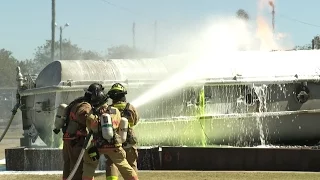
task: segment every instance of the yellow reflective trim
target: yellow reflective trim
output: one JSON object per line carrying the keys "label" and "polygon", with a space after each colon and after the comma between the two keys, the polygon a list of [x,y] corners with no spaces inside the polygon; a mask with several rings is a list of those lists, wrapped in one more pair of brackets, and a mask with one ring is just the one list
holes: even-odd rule
{"label": "yellow reflective trim", "polygon": [[91,153],[90,152],[89,156],[92,157],[97,155],[97,153],[95,152]]}
{"label": "yellow reflective trim", "polygon": [[129,126],[130,128],[134,126],[134,123],[133,122],[129,122]]}
{"label": "yellow reflective trim", "polygon": [[112,87],[110,90],[110,91],[119,90],[119,91],[123,91],[123,88],[118,86],[114,86],[116,87]]}
{"label": "yellow reflective trim", "polygon": [[122,103],[118,103],[111,105],[116,108],[120,111],[123,111],[125,109],[126,105],[126,103],[124,102],[120,102]]}
{"label": "yellow reflective trim", "polygon": [[118,177],[116,176],[108,176],[107,175],[106,180],[118,180]]}

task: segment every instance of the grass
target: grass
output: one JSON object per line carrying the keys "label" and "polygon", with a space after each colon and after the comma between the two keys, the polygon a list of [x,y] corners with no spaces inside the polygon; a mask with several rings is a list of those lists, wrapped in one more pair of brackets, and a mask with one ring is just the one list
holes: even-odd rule
{"label": "grass", "polygon": [[[196,180],[194,179],[201,180],[302,180],[300,179],[307,180],[320,180],[320,173],[306,173],[284,172],[202,172],[198,171],[194,172],[187,171],[183,172],[179,171],[180,172],[174,171],[171,172],[167,171],[149,171],[145,172],[139,172],[139,180],[164,180],[162,179],[169,180]],[[30,180],[57,180],[61,179],[61,175],[0,175],[0,179],[13,180],[19,179]],[[104,174],[96,174],[95,180],[105,180]]]}

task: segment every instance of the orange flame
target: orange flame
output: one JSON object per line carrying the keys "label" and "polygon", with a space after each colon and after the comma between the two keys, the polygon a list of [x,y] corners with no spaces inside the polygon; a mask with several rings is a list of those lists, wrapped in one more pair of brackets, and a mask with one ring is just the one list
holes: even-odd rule
{"label": "orange flame", "polygon": [[274,7],[274,0],[260,0],[258,6],[258,16],[256,22],[257,20],[257,33],[256,31],[257,38],[259,38],[261,43],[260,48],[262,50],[267,50],[278,49],[276,42],[274,40],[274,35],[272,30],[271,25],[262,14],[264,11],[268,6],[268,4],[273,7]]}
{"label": "orange flame", "polygon": [[272,30],[270,26],[267,22],[264,17],[260,16],[258,17],[257,18],[257,30],[256,34],[257,36],[260,40],[260,49],[263,50],[267,50],[276,49],[278,48],[276,43],[275,43]]}

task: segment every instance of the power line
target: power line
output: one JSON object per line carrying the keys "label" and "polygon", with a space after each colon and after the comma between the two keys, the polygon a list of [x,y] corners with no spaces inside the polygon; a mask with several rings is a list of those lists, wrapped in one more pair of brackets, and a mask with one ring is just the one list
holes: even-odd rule
{"label": "power line", "polygon": [[299,22],[299,23],[311,26],[316,27],[320,27],[320,25],[318,25],[306,22],[293,18],[286,16],[287,15],[278,14],[280,17],[291,20],[292,21]]}
{"label": "power line", "polygon": [[101,0],[101,1],[106,3],[119,9],[121,9],[135,15],[141,15],[141,14],[134,12],[129,9],[125,7],[120,6],[106,0]]}

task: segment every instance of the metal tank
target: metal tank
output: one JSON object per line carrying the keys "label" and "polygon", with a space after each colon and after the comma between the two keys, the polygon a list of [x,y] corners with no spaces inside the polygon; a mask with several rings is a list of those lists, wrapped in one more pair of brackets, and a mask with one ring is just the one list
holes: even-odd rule
{"label": "metal tank", "polygon": [[220,63],[210,63],[212,70],[207,75],[206,79],[193,82],[194,85],[198,84],[203,85],[203,98],[205,101],[204,112],[199,112],[198,116],[190,117],[178,117],[173,120],[142,124],[136,128],[141,142],[148,142],[142,145],[150,145],[154,144],[167,145],[182,145],[197,146],[220,145],[243,146],[265,145],[270,144],[311,145],[317,143],[320,139],[319,127],[320,103],[319,98],[320,63],[318,59],[320,51],[313,51],[286,51],[264,52],[236,52],[217,57]]}
{"label": "metal tank", "polygon": [[[84,89],[94,82],[99,82],[104,85],[106,90],[110,88],[113,83],[118,82],[123,83],[127,88],[129,92],[128,99],[141,95],[145,91],[153,84],[169,75],[169,73],[178,70],[174,65],[173,59],[179,60],[180,56],[169,56],[159,59],[147,59],[131,60],[127,59],[101,60],[67,60],[55,61],[46,66],[39,74],[36,79],[32,78],[28,76],[22,77],[21,72],[17,72],[18,76],[17,79],[21,82],[18,88],[21,99],[22,106],[23,129],[25,132],[25,137],[21,139],[21,144],[27,146],[39,136],[49,147],[58,147],[61,143],[61,135],[56,135],[52,132],[56,110],[60,103],[69,103],[76,98],[84,94]],[[153,112],[147,109],[141,108],[141,115],[147,117],[153,116],[158,117]]]}
{"label": "metal tank", "polygon": [[[135,128],[140,145],[174,145],[201,146],[218,144],[243,146],[259,144],[278,143],[296,143],[312,141],[318,141],[320,137],[317,127],[320,110],[319,79],[319,73],[320,62],[315,59],[320,55],[319,51],[280,51],[278,52],[240,52],[211,57],[215,63],[207,61],[199,61],[197,68],[212,69],[207,72],[204,77],[198,78],[177,89],[173,87],[160,87],[174,89],[166,93],[160,90],[155,94],[149,94],[153,100],[137,107],[142,120]],[[61,143],[61,135],[56,135],[52,132],[56,110],[60,103],[68,103],[77,97],[84,94],[84,89],[94,82],[101,82],[108,90],[114,82],[124,83],[128,90],[128,100],[132,101],[168,78],[197,61],[197,56],[187,54],[151,59],[119,59],[95,61],[91,60],[68,60],[54,61],[43,69],[34,81],[29,77],[18,78],[24,82],[20,84],[19,93],[21,97],[23,126],[26,135],[21,142],[27,145],[38,135],[50,147],[58,147]],[[199,73],[199,69],[194,69],[191,73]],[[238,60],[229,61],[236,56]],[[306,59],[310,62],[301,62]],[[160,96],[156,98],[151,96]]]}

